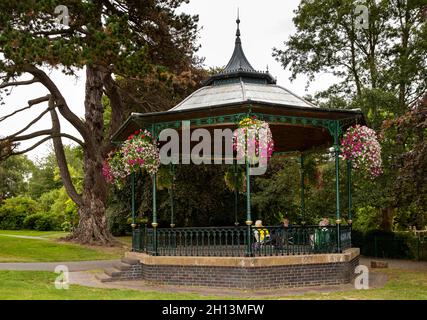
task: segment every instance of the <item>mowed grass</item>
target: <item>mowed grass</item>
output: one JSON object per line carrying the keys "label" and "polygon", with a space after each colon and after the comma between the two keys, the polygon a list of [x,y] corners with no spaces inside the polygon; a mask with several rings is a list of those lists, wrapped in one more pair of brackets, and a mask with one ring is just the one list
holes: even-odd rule
{"label": "mowed grass", "polygon": [[[133,299],[152,299],[156,300],[167,299],[175,300],[208,299],[259,299],[261,298],[245,292],[246,297],[241,295],[232,297],[231,294],[226,296],[219,296],[207,295],[196,293],[176,293],[149,291],[128,290],[118,289],[105,289],[88,287],[76,285],[70,285],[69,290],[57,290],[54,285],[55,278],[59,275],[48,272],[13,271],[0,271],[0,300],[5,299],[40,299],[57,300],[82,299],[86,300]],[[427,276],[426,272],[391,269],[382,271],[389,276],[389,280],[383,288],[364,290],[352,290],[347,292],[313,293],[309,293],[292,296],[271,296],[264,299],[289,299],[340,300],[344,299],[353,300],[407,300],[411,299],[416,300],[427,300]]]}
{"label": "mowed grass", "polygon": [[[66,234],[64,233],[25,231],[20,232],[14,231],[2,231],[0,233],[0,262],[47,262],[95,260],[119,259],[123,252],[123,248],[118,248],[90,247],[61,242],[56,239]],[[10,235],[43,237],[48,240],[34,239],[28,239],[10,236]]]}
{"label": "mowed grass", "polygon": [[0,235],[7,235],[28,236],[36,237],[49,238],[59,238],[64,237],[69,234],[69,233],[61,231],[45,231],[25,230],[0,230]]}
{"label": "mowed grass", "polygon": [[56,289],[54,283],[58,274],[49,272],[17,271],[0,271],[0,300],[113,300],[132,300],[130,299],[142,300],[146,299],[151,300],[183,300],[206,299],[216,299],[219,297],[210,296],[206,296],[190,293],[167,293],[138,291],[134,290],[106,289],[87,287],[76,285],[70,285],[68,289]]}
{"label": "mowed grass", "polygon": [[388,280],[384,287],[365,290],[354,290],[343,292],[334,292],[314,294],[306,294],[302,296],[291,296],[283,297],[283,299],[305,299],[328,300],[427,300],[427,272],[423,271],[411,271],[399,269],[384,269],[380,271],[369,271],[372,272],[380,272],[388,276]]}

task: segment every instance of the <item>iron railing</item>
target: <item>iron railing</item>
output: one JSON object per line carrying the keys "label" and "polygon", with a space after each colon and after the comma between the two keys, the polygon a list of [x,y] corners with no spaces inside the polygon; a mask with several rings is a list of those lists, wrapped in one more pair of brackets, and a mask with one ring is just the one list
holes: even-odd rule
{"label": "iron railing", "polygon": [[[248,227],[244,226],[237,227],[202,227],[180,228],[160,228],[154,229],[145,227],[134,230],[132,242],[133,251],[144,252],[152,255],[171,256],[258,256],[299,255],[318,253],[338,253],[337,226],[328,226],[324,227],[314,226],[293,226],[286,228],[278,226],[250,227],[250,233],[248,237]],[[351,230],[349,226],[340,226],[340,252],[351,247]],[[156,246],[153,245],[156,240]]]}

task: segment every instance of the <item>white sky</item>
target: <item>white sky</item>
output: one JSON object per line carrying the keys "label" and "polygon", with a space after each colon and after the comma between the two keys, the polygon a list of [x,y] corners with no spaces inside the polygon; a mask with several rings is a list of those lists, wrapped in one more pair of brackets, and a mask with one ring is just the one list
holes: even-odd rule
{"label": "white sky", "polygon": [[[314,83],[305,91],[306,77],[302,76],[293,82],[289,82],[290,72],[282,69],[281,65],[272,58],[272,47],[283,48],[283,42],[296,31],[292,19],[300,0],[191,0],[189,4],[182,5],[181,11],[199,15],[200,36],[199,41],[201,45],[198,55],[205,58],[205,67],[212,67],[225,66],[233,52],[235,36],[237,8],[240,8],[240,24],[242,44],[246,56],[254,68],[258,70],[265,70],[267,65],[271,74],[277,78],[277,83],[301,96],[314,93],[327,88],[333,83],[334,78],[329,75],[320,75]],[[79,78],[75,78],[64,75],[57,71],[52,71],[51,76],[64,95],[71,109],[80,117],[84,117],[84,71],[79,71]],[[0,117],[26,105],[28,100],[45,95],[47,91],[40,85],[36,84],[29,87],[15,88],[11,96],[5,99],[6,105],[0,108]],[[12,117],[9,121],[0,122],[0,136],[6,136],[22,128],[43,110],[45,105],[41,104]],[[50,148],[48,142],[28,154],[30,158],[35,159],[45,156]],[[50,117],[47,115],[25,133],[51,127]],[[63,132],[77,135],[76,130],[64,120],[61,123]],[[28,147],[37,140],[22,143],[22,148]],[[70,143],[65,138],[64,143]]]}

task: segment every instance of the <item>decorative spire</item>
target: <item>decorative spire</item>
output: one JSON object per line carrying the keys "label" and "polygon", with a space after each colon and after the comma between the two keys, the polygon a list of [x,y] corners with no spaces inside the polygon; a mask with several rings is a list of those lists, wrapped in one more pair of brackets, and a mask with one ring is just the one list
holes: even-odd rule
{"label": "decorative spire", "polygon": [[236,24],[237,24],[235,45],[233,53],[228,63],[222,71],[217,74],[212,76],[204,82],[204,85],[219,84],[223,81],[228,80],[223,83],[229,83],[234,80],[237,81],[246,81],[250,82],[257,81],[257,83],[263,83],[272,84],[276,82],[272,76],[268,72],[268,66],[267,68],[267,72],[260,72],[255,70],[251,65],[247,59],[243,51],[241,39],[240,24],[241,23],[239,9],[238,8],[237,15]]}
{"label": "decorative spire", "polygon": [[240,26],[239,28],[240,22],[239,13],[239,9],[238,7],[237,17],[236,24],[237,22],[236,38],[236,44],[239,43],[241,43],[240,34],[241,36],[240,30]]}

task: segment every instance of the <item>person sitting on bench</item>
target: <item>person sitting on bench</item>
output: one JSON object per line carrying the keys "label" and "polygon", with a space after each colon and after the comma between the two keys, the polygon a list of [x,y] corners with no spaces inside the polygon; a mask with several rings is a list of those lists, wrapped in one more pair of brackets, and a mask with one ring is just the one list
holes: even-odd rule
{"label": "person sitting on bench", "polygon": [[262,220],[257,220],[255,223],[254,235],[256,240],[257,247],[258,247],[262,244],[265,244],[270,241],[270,234],[268,229],[263,227],[262,222]]}

